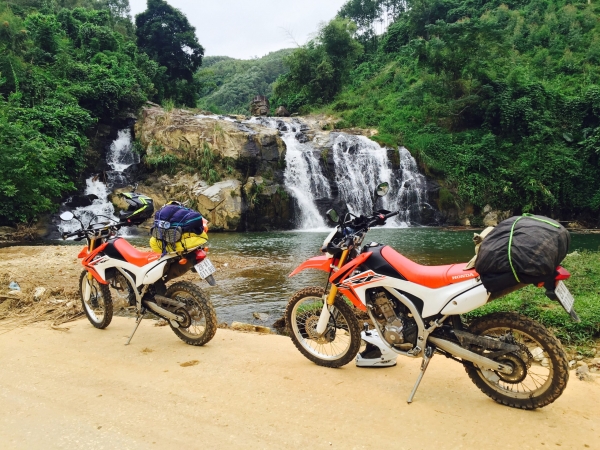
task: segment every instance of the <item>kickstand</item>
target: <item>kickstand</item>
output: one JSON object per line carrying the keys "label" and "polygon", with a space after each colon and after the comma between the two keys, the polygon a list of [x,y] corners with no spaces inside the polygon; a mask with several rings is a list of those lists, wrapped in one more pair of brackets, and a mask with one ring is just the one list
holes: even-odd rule
{"label": "kickstand", "polygon": [[135,326],[126,344],[124,345],[129,345],[143,318],[145,313],[145,309],[143,309],[138,315]]}
{"label": "kickstand", "polygon": [[427,346],[423,354],[423,360],[421,366],[419,375],[413,388],[407,400],[407,403],[411,404],[421,381],[427,368],[430,361],[434,353],[434,347]]}

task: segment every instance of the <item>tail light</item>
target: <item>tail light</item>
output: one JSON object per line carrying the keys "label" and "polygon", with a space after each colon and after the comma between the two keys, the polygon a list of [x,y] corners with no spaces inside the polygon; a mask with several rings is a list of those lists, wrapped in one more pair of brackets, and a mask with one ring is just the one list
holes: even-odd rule
{"label": "tail light", "polygon": [[203,261],[206,257],[207,256],[206,252],[202,249],[199,249],[195,251],[196,257],[196,261],[199,262]]}
{"label": "tail light", "polygon": [[570,278],[571,274],[564,268],[560,266],[555,270],[559,273],[558,274],[555,278],[556,281],[565,280],[569,278]]}

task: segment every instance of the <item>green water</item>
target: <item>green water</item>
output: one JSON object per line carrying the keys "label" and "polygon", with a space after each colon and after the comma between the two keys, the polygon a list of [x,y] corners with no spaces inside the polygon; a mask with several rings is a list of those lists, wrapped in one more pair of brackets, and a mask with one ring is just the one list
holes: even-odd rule
{"label": "green water", "polygon": [[[319,249],[328,232],[272,232],[268,233],[209,233],[210,255],[229,255],[248,258],[250,265],[244,269],[220,268],[215,275],[219,285],[211,288],[203,281],[201,286],[209,292],[220,322],[238,321],[258,324],[251,314],[256,312],[269,314],[267,325],[281,317],[288,300],[294,292],[308,286],[325,284],[326,273],[310,270],[303,272],[292,278],[288,277],[289,273],[306,259],[319,254]],[[473,256],[474,248],[472,240],[473,231],[452,231],[429,228],[409,228],[405,229],[375,229],[369,232],[364,242],[377,242],[389,245],[407,257],[421,264],[436,265],[466,262]],[[572,234],[571,251],[584,250],[600,251],[600,234]],[[147,246],[147,238],[130,239],[134,245]]]}

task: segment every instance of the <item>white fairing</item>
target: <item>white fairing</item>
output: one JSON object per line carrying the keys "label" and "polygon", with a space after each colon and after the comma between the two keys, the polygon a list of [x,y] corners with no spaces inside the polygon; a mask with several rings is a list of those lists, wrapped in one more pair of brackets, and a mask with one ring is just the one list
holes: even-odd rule
{"label": "white fairing", "polygon": [[142,284],[152,284],[159,280],[163,275],[164,273],[164,268],[166,264],[166,260],[162,262],[146,273]]}
{"label": "white fairing", "polygon": [[489,294],[483,285],[481,284],[469,290],[451,300],[442,311],[442,315],[453,315],[466,313],[486,304],[489,297]]}
{"label": "white fairing", "polygon": [[[409,293],[423,300],[423,306],[422,317],[425,318],[438,314],[443,311],[446,314],[456,314],[465,313],[485,304],[489,295],[478,279],[472,279],[435,289],[430,288],[408,281],[386,276],[380,278],[373,282],[354,287],[354,291],[366,306],[366,290],[377,287],[393,288],[399,291]],[[359,279],[364,278],[366,273],[360,273],[344,281],[344,285],[348,283],[353,279]],[[452,300],[456,300],[456,305],[450,304]]]}
{"label": "white fairing", "polygon": [[122,268],[132,274],[135,281],[138,287],[144,284],[151,284],[160,279],[163,274],[167,260],[173,258],[174,256],[168,254],[157,260],[152,261],[144,266],[140,267],[130,263],[105,256],[99,258],[93,261],[92,265],[94,268],[103,279],[107,279],[105,273],[107,269],[114,267]]}

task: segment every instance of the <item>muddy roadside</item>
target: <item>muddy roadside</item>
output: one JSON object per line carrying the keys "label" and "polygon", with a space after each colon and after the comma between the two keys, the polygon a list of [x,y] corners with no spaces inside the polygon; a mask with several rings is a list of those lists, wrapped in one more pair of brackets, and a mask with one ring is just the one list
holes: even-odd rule
{"label": "muddy roadside", "polygon": [[[78,291],[78,280],[83,269],[77,256],[82,247],[77,245],[46,245],[42,246],[15,246],[0,248],[0,329],[9,329],[43,321],[48,323],[50,327],[57,328],[65,327],[66,323],[83,316]],[[236,271],[246,269],[257,263],[248,258],[210,254],[210,259],[220,272],[220,281],[227,283],[227,276],[235,276]],[[117,295],[112,295],[117,315],[131,315],[126,309],[126,301]],[[194,273],[183,275],[182,280],[198,281]],[[11,283],[16,283],[20,289],[10,289]],[[150,251],[150,249],[139,248],[144,251]]]}

